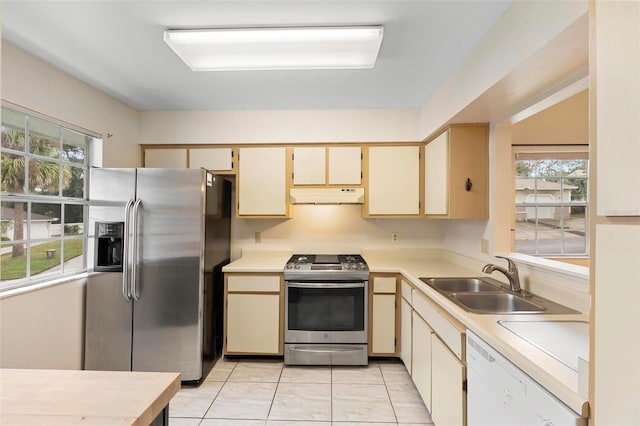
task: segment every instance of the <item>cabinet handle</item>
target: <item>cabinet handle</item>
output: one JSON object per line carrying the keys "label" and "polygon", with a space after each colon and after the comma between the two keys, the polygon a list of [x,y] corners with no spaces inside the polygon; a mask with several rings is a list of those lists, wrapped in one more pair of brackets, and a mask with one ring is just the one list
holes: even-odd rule
{"label": "cabinet handle", "polygon": [[465,189],[467,192],[471,191],[472,187],[472,183],[470,178],[467,178],[465,184]]}

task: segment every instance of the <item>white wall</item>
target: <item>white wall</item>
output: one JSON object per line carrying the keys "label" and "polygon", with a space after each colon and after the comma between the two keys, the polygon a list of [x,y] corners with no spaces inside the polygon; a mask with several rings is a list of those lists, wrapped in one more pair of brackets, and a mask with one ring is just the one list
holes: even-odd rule
{"label": "white wall", "polygon": [[81,369],[83,363],[84,327],[84,292],[85,280],[82,279],[0,299],[0,367],[9,368]]}
{"label": "white wall", "polygon": [[[104,135],[102,163],[106,167],[134,167],[140,165],[140,150],[138,144],[139,114],[136,110],[27,53],[3,40],[2,45],[2,100],[90,131]],[[0,366],[18,368],[47,368],[78,369],[82,367],[83,348],[84,296],[84,280],[68,282],[4,298],[0,302]],[[106,137],[107,133],[113,134],[111,138]]]}
{"label": "white wall", "polygon": [[9,102],[56,119],[104,135],[102,165],[106,167],[137,167],[140,163],[140,150],[138,144],[139,112],[127,105],[84,83],[43,61],[29,54],[6,41],[2,41],[2,100]]}
{"label": "white wall", "polygon": [[[361,214],[362,205],[295,205],[292,219],[285,220],[269,219],[234,219],[232,227],[233,244],[231,256],[235,259],[240,256],[241,249],[245,248],[258,249],[267,247],[292,249],[296,253],[309,252],[329,252],[360,253],[362,248],[440,248],[442,244],[441,222],[423,219],[362,219]],[[399,241],[395,243],[391,242],[391,235],[394,231],[399,234]],[[259,244],[255,243],[255,232],[260,232],[263,241]]]}
{"label": "white wall", "polygon": [[250,143],[360,142],[397,141],[417,141],[419,136],[418,121],[419,113],[418,109],[387,110],[383,109],[372,109],[368,110],[277,110],[253,111],[141,111],[140,130],[140,144],[207,143],[231,143],[235,144]]}
{"label": "white wall", "polygon": [[[420,133],[422,138],[427,137],[465,108],[486,91],[506,77],[515,68],[588,11],[588,2],[584,0],[575,1],[515,1],[502,17],[475,46],[474,50],[422,108],[420,121]],[[509,97],[510,91],[518,92],[517,82],[512,82],[512,87],[502,96]]]}

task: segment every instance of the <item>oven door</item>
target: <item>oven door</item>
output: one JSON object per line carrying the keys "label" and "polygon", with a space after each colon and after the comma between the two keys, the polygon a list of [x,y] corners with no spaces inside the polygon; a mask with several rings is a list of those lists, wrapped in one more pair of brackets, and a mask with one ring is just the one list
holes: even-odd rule
{"label": "oven door", "polygon": [[348,343],[367,344],[367,281],[347,282],[326,281],[320,282],[286,281],[285,289],[285,343]]}

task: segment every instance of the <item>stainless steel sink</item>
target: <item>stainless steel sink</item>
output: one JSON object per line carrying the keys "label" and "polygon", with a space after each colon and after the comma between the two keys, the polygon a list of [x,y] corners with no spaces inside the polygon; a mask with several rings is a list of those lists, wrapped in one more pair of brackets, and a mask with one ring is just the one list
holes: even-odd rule
{"label": "stainless steel sink", "polygon": [[533,313],[545,311],[545,307],[528,301],[518,296],[504,292],[490,293],[452,293],[450,296],[454,301],[466,308],[470,311],[478,313],[507,313],[511,312],[528,313]]}
{"label": "stainless steel sink", "polygon": [[506,285],[496,280],[486,277],[454,278],[436,278],[420,277],[420,280],[434,289],[460,307],[469,312],[481,314],[576,314],[580,312],[559,304],[524,291],[516,293],[510,291]]}
{"label": "stainless steel sink", "polygon": [[497,287],[479,278],[419,278],[424,282],[430,286],[442,292],[471,292],[496,291],[499,287],[499,282]]}

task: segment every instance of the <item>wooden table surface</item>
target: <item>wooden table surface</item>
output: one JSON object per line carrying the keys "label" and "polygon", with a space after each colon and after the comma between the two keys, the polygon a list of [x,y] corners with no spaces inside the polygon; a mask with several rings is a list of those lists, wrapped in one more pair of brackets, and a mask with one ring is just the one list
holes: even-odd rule
{"label": "wooden table surface", "polygon": [[0,369],[0,424],[4,426],[15,425],[66,425],[148,425],[159,415],[180,388],[180,373],[91,371],[71,370]]}

